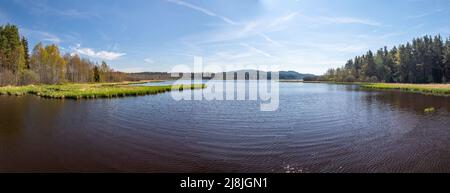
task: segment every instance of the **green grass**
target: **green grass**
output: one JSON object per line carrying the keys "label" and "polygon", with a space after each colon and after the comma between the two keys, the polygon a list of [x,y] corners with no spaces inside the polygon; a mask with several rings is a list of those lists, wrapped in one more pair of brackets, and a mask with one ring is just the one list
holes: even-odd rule
{"label": "green grass", "polygon": [[427,108],[423,111],[426,113],[433,113],[437,110],[433,107],[429,107],[431,108]]}
{"label": "green grass", "polygon": [[450,96],[450,84],[409,84],[387,83],[371,83],[369,84],[364,84],[360,85],[364,88],[373,89],[382,89],[399,90],[409,92],[425,94],[429,95],[444,96]]}
{"label": "green grass", "polygon": [[327,84],[331,84],[346,85],[359,85],[366,84],[368,83],[358,82],[343,82],[327,81],[304,81],[304,83],[312,83]]}
{"label": "green grass", "polygon": [[41,85],[19,86],[14,86],[0,87],[0,95],[22,96],[25,95],[34,95],[46,98],[63,99],[83,99],[106,98],[111,98],[131,96],[138,96],[156,94],[177,90],[178,91],[183,90],[202,89],[207,87],[203,84],[159,86],[133,86],[134,82],[127,82],[123,83],[110,83],[88,84],[73,84],[51,85]]}

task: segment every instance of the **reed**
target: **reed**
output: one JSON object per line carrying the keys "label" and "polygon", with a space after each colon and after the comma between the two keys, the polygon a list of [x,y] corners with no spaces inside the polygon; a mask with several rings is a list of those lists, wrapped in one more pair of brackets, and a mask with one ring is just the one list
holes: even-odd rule
{"label": "reed", "polygon": [[450,84],[410,84],[388,83],[371,83],[369,84],[364,84],[360,85],[364,88],[373,89],[380,89],[399,90],[409,92],[425,94],[429,95],[444,96],[450,96]]}
{"label": "reed", "polygon": [[51,85],[40,85],[18,86],[14,86],[0,87],[0,95],[10,95],[14,96],[33,95],[39,96],[44,98],[65,99],[84,99],[107,98],[111,98],[131,96],[137,96],[157,94],[176,90],[178,91],[185,90],[202,89],[207,87],[203,84],[160,86],[136,86],[134,82],[126,82],[124,83],[110,83],[88,84],[73,84]]}

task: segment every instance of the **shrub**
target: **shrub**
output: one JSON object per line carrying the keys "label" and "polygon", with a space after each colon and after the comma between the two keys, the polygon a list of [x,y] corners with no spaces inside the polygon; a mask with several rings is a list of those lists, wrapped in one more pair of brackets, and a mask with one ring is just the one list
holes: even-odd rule
{"label": "shrub", "polygon": [[355,82],[356,78],[352,75],[347,75],[349,76],[345,77],[344,82]]}
{"label": "shrub", "polygon": [[39,75],[36,73],[30,70],[25,70],[22,74],[21,80],[21,84],[24,85],[26,85],[35,84],[39,82]]}
{"label": "shrub", "polygon": [[375,76],[371,76],[373,77],[367,78],[367,82],[370,82],[374,83],[378,82],[378,78]]}
{"label": "shrub", "polygon": [[15,85],[16,85],[17,82],[16,77],[12,71],[8,70],[5,70],[0,72],[0,86]]}

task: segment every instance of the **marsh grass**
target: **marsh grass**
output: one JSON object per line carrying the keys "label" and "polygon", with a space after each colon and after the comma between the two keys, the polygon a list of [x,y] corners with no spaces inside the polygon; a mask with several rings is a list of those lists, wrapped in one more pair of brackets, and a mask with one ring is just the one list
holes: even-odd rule
{"label": "marsh grass", "polygon": [[409,84],[387,83],[372,83],[370,84],[364,84],[360,85],[364,88],[371,89],[382,89],[399,90],[409,92],[425,94],[429,95],[444,96],[450,96],[450,84]]}
{"label": "marsh grass", "polygon": [[428,108],[424,109],[424,112],[427,113],[433,113],[437,110],[433,107]]}
{"label": "marsh grass", "polygon": [[182,85],[156,86],[135,86],[136,82],[126,82],[124,83],[110,83],[88,84],[73,84],[51,85],[38,85],[20,86],[16,87],[14,86],[0,87],[0,95],[10,95],[14,96],[33,95],[39,96],[44,98],[65,99],[63,98],[72,99],[84,99],[107,98],[111,98],[131,96],[137,96],[157,94],[176,90],[179,91],[183,90],[202,89],[207,87],[203,84]]}

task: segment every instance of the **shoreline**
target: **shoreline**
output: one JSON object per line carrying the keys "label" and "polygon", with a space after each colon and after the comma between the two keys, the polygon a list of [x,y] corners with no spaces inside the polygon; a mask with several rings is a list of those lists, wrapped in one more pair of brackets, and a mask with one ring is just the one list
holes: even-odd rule
{"label": "shoreline", "polygon": [[366,89],[381,90],[396,90],[404,92],[415,93],[427,95],[438,96],[443,96],[450,97],[450,84],[414,84],[392,83],[368,83],[366,84],[362,84],[361,87]]}
{"label": "shoreline", "polygon": [[443,96],[450,97],[450,84],[420,84],[398,83],[375,83],[353,82],[343,82],[321,81],[306,81],[303,83],[310,83],[327,84],[350,85],[358,85],[365,89],[376,90],[395,90],[403,92],[414,93],[426,95],[439,96]]}
{"label": "shoreline", "polygon": [[137,96],[152,95],[166,92],[187,90],[202,89],[206,88],[205,84],[174,85],[162,86],[134,86],[137,84],[142,84],[152,82],[163,82],[161,81],[138,81],[134,82],[128,81],[127,82],[107,83],[74,83],[55,85],[39,85],[17,86],[12,86],[0,87],[0,95],[15,96],[19,96],[32,95],[44,98],[59,99],[85,99],[108,98],[115,98],[131,96]]}

